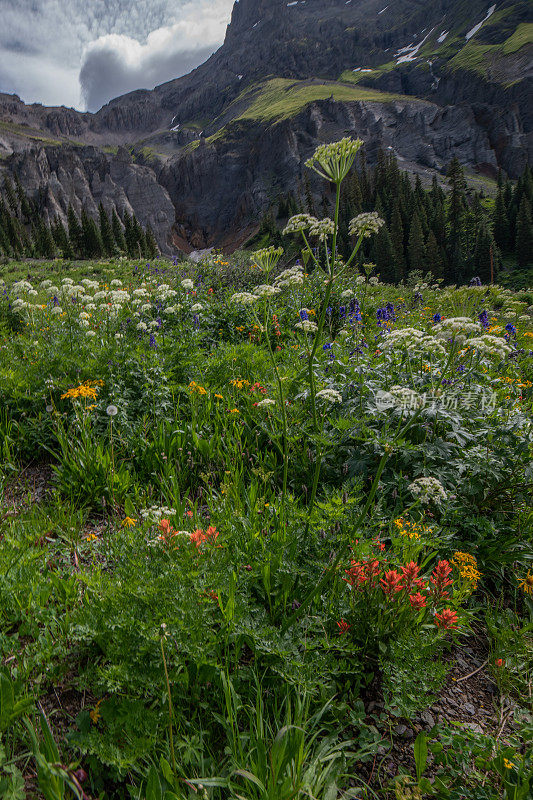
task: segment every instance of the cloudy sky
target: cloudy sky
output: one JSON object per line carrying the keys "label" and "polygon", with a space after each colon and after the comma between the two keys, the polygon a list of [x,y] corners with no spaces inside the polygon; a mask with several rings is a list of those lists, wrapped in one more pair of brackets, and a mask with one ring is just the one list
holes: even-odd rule
{"label": "cloudy sky", "polygon": [[46,105],[63,105],[95,111],[113,97],[138,88],[149,88],[183,74],[204,61],[222,43],[234,0],[0,0],[0,91],[18,94],[26,103],[40,102]]}

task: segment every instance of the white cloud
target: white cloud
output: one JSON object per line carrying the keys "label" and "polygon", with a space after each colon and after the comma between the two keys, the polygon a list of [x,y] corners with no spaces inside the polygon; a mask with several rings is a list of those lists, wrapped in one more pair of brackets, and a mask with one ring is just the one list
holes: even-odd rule
{"label": "white cloud", "polygon": [[187,3],[182,9],[179,20],[170,26],[163,26],[151,32],[142,43],[135,38],[126,35],[108,34],[87,45],[84,51],[80,79],[83,95],[88,109],[95,110],[114,97],[139,88],[150,88],[184,74],[201,63],[222,43],[233,0],[221,0],[212,3],[206,1],[198,3]]}
{"label": "white cloud", "polygon": [[[183,74],[200,63],[222,43],[234,0],[138,0],[134,3],[129,0],[0,0],[0,91],[17,93],[27,102],[41,102],[47,105],[63,104],[84,107],[83,96],[88,97],[92,110],[118,94],[138,88],[149,88]],[[77,79],[81,71],[82,91]]]}

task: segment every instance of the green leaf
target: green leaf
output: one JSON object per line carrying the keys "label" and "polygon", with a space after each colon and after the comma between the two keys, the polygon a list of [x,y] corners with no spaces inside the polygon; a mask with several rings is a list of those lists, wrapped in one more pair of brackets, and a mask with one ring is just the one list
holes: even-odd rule
{"label": "green leaf", "polygon": [[160,764],[160,768],[164,778],[172,785],[174,782],[174,775],[171,767],[168,761],[163,757],[161,757]]}
{"label": "green leaf", "polygon": [[160,781],[156,769],[152,764],[148,777],[146,788],[146,800],[163,800],[162,791]]}
{"label": "green leaf", "polygon": [[252,783],[256,786],[263,792],[266,792],[265,787],[261,781],[253,774],[246,770],[237,770],[232,774],[242,777],[246,780]]}
{"label": "green leaf", "polygon": [[420,782],[422,776],[426,766],[428,754],[427,738],[425,732],[420,731],[415,741],[414,748],[414,753],[417,776],[417,780]]}

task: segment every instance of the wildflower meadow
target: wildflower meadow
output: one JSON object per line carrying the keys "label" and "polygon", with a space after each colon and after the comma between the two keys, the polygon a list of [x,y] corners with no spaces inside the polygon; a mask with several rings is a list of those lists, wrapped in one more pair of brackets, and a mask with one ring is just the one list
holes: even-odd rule
{"label": "wildflower meadow", "polygon": [[348,139],[320,147],[306,165],[335,190],[332,219],[296,214],[283,232],[293,245],[190,260],[113,258],[102,261],[9,262],[1,271],[0,298],[0,792],[1,798],[183,800],[322,800],[438,797],[447,800],[526,800],[533,795],[533,579],[533,289],[513,290],[474,279],[466,286],[449,286],[429,274],[413,273],[399,285],[383,284],[364,254],[384,223],[377,212],[361,212],[349,224],[350,256],[337,255],[339,198],[361,143]]}

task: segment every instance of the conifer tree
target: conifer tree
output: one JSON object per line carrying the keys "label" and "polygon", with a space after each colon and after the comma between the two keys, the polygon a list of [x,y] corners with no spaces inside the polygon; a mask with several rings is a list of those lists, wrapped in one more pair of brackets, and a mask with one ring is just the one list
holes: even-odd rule
{"label": "conifer tree", "polygon": [[18,216],[19,206],[17,195],[12,182],[10,178],[6,177],[4,181],[4,190],[8,205],[10,210],[12,214],[16,217]]}
{"label": "conifer tree", "polygon": [[136,240],[135,231],[133,226],[132,219],[128,212],[125,212],[123,221],[124,223],[124,235],[126,246],[126,254],[131,258],[135,257],[139,253],[136,253]]}
{"label": "conifer tree", "polygon": [[386,226],[382,226],[374,239],[372,254],[372,258],[376,265],[381,280],[387,283],[396,283],[400,281],[402,276],[397,267],[394,251],[390,235]]}
{"label": "conifer tree", "polygon": [[427,271],[431,272],[436,277],[443,277],[444,269],[444,263],[441,249],[434,234],[433,230],[430,230],[427,238],[426,244],[425,263]]}
{"label": "conifer tree", "polygon": [[48,226],[41,217],[38,221],[35,229],[34,244],[36,255],[46,258],[55,258],[56,254],[56,246],[49,226]]}
{"label": "conifer tree", "polygon": [[83,257],[88,258],[93,258],[100,257],[103,253],[103,247],[100,235],[99,230],[93,218],[88,215],[85,209],[83,209],[81,215],[82,240],[83,244],[82,253]]}
{"label": "conifer tree", "polygon": [[408,247],[408,254],[409,266],[411,270],[419,270],[423,269],[425,262],[425,252],[423,232],[419,216],[415,212],[410,229]]}
{"label": "conifer tree", "polygon": [[466,194],[466,183],[463,170],[458,160],[455,156],[449,166],[447,174],[450,190],[448,209],[448,252],[453,281],[460,281],[465,268],[465,264],[462,240],[464,232],[463,228],[467,209]]}
{"label": "conifer tree", "polygon": [[57,246],[60,251],[63,258],[68,259],[73,259],[73,251],[71,243],[65,228],[61,220],[58,217],[52,227],[52,235]]}
{"label": "conifer tree", "polygon": [[105,255],[112,256],[115,251],[115,241],[111,224],[102,203],[99,203],[99,231],[103,249]]}
{"label": "conifer tree", "polygon": [[492,225],[493,235],[496,243],[501,250],[505,253],[509,248],[509,219],[508,219],[503,185],[499,185],[492,218]]}
{"label": "conifer tree", "polygon": [[517,217],[516,230],[516,243],[515,248],[517,263],[520,268],[524,268],[533,262],[533,229],[531,211],[531,207],[524,192]]}
{"label": "conifer tree", "polygon": [[159,254],[159,249],[156,238],[150,225],[148,225],[145,232],[146,248],[146,257],[151,259],[156,258]]}
{"label": "conifer tree", "polygon": [[480,277],[482,284],[489,284],[492,278],[496,279],[498,258],[498,255],[494,240],[488,228],[485,223],[481,223],[478,229],[474,248],[470,266],[470,277]]}
{"label": "conifer tree", "polygon": [[390,235],[392,243],[395,263],[396,273],[403,276],[405,269],[404,240],[404,231],[401,213],[398,199],[396,199],[394,205],[391,220]]}
{"label": "conifer tree", "polygon": [[74,256],[81,256],[83,253],[83,232],[81,226],[72,206],[70,204],[67,213],[68,237],[71,243],[74,254]]}

